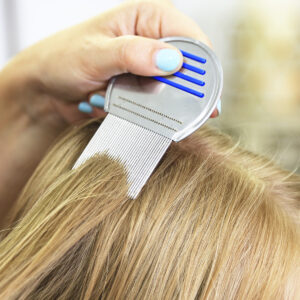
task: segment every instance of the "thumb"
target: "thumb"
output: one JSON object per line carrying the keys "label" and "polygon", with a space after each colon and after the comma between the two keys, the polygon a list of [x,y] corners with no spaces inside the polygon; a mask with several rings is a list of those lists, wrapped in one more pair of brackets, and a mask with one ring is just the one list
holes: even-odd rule
{"label": "thumb", "polygon": [[158,40],[136,36],[131,36],[123,36],[110,39],[104,48],[104,52],[102,56],[101,65],[101,72],[105,71],[105,75],[109,77],[123,73],[129,72],[138,75],[147,76],[168,75],[177,71],[182,67],[183,59],[181,52],[176,48],[168,44]]}

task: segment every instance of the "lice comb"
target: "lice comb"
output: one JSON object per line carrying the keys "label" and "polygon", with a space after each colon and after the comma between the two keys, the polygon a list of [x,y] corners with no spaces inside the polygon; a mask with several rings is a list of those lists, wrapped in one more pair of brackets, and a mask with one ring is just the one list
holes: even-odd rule
{"label": "lice comb", "polygon": [[109,113],[76,162],[73,169],[78,167],[95,154],[106,154],[124,165],[126,170],[129,185],[128,196],[135,199],[158,163],[168,148],[172,141],[178,142],[192,133],[206,121],[215,109],[221,93],[223,81],[222,66],[213,51],[201,42],[187,38],[179,37],[163,38],[162,41],[169,43],[181,50],[184,57],[184,62],[180,71],[166,77],[143,77],[130,74],[124,74],[111,79],[107,90],[104,109]]}

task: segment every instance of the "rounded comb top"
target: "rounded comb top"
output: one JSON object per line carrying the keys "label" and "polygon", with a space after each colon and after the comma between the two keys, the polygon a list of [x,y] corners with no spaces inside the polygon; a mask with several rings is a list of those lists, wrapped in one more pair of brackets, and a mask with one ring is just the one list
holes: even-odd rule
{"label": "rounded comb top", "polygon": [[119,75],[111,80],[106,95],[105,110],[110,113],[138,125],[171,139],[176,142],[185,138],[201,126],[209,117],[215,108],[220,97],[223,83],[223,74],[221,65],[218,59],[212,50],[201,42],[189,38],[179,37],[162,38],[162,41],[169,43],[178,48],[184,57],[184,61],[181,70],[169,76],[162,77],[158,76],[154,77],[145,77],[128,74]]}

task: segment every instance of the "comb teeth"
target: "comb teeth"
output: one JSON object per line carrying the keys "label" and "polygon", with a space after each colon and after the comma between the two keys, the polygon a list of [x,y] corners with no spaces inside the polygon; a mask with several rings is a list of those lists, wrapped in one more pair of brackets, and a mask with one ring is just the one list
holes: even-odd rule
{"label": "comb teeth", "polygon": [[[153,79],[164,83],[173,87],[181,90],[191,94],[198,97],[203,98],[205,94],[193,89],[185,86],[185,85],[175,82],[170,79],[168,79],[165,77],[158,76],[154,76]],[[180,78],[184,80],[192,83],[198,86],[204,86],[205,82],[188,75],[184,74],[181,72],[177,72],[171,75]],[[200,68],[194,66],[190,64],[184,62],[181,68],[189,70],[193,72],[201,75],[205,75],[206,71]],[[181,50],[180,50],[183,56],[200,63],[204,64],[207,62],[205,58],[200,57],[185,51]]]}
{"label": "comb teeth", "polygon": [[128,196],[132,198],[136,198],[138,194],[148,179],[158,163],[171,143],[171,139],[164,137],[149,130],[118,117],[111,114],[108,114],[95,134],[83,152],[78,159],[73,167],[75,169],[85,162],[89,158],[96,154],[105,154],[124,165],[129,186]]}

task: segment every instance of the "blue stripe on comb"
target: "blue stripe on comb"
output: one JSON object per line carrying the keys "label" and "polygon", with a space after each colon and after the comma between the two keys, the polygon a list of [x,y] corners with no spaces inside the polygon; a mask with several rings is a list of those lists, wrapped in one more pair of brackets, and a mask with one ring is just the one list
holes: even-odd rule
{"label": "blue stripe on comb", "polygon": [[174,87],[181,90],[199,97],[202,98],[204,97],[204,94],[195,90],[184,86],[180,84],[174,82],[165,78],[166,77],[154,76],[153,78],[159,81]]}
{"label": "blue stripe on comb", "polygon": [[203,58],[187,52],[182,50],[180,50],[183,56],[199,62],[203,64],[207,63],[206,62],[206,59]]}
{"label": "blue stripe on comb", "polygon": [[173,75],[180,78],[193,83],[198,85],[203,86],[205,85],[205,82],[202,81],[192,77],[184,74],[180,72],[175,72],[177,73],[171,74]]}
{"label": "blue stripe on comb", "polygon": [[186,63],[183,63],[182,66],[184,68],[199,74],[202,75],[203,75],[207,72],[205,70],[198,68]]}

